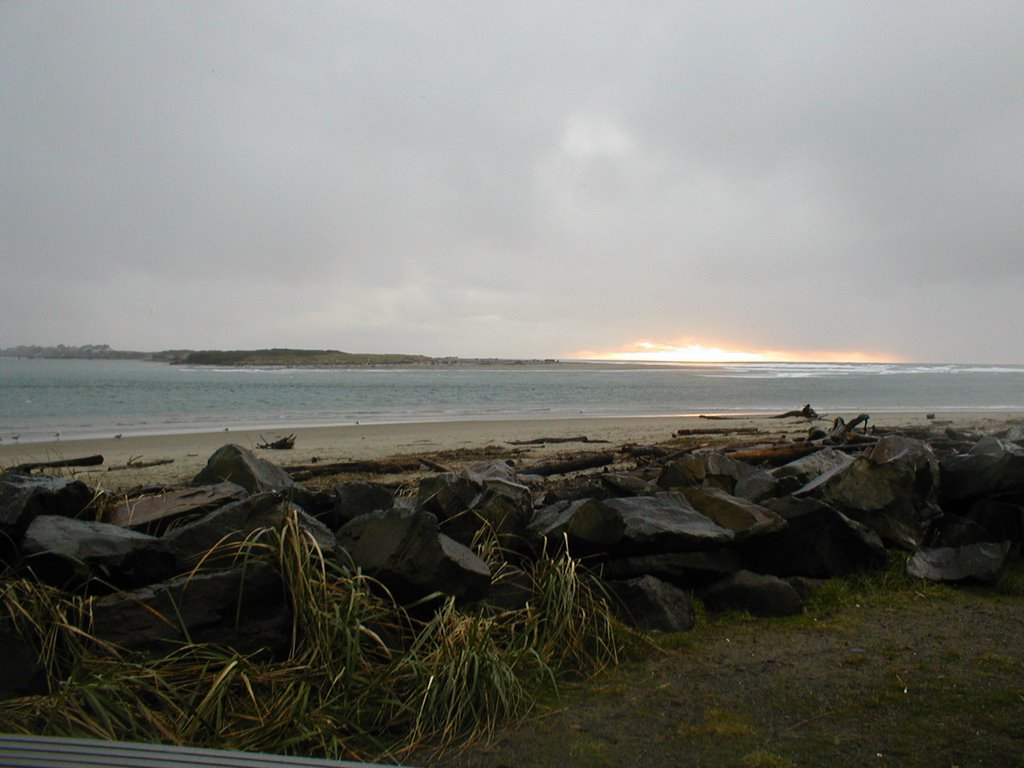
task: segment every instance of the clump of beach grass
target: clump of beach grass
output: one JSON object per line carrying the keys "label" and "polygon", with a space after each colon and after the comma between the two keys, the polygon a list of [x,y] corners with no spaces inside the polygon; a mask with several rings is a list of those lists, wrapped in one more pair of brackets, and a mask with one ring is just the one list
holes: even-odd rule
{"label": "clump of beach grass", "polygon": [[9,578],[0,587],[3,617],[37,651],[48,672],[49,694],[0,701],[0,731],[127,740],[360,760],[397,758],[421,748],[435,749],[488,736],[501,723],[527,714],[538,691],[556,683],[561,673],[590,674],[619,661],[623,635],[597,582],[569,555],[541,556],[530,570],[533,588],[526,607],[516,610],[462,609],[452,599],[433,596],[430,618],[418,618],[397,603],[383,585],[340,558],[328,558],[292,513],[280,528],[261,530],[243,542],[223,542],[201,558],[194,571],[214,563],[273,562],[280,572],[293,617],[287,652],[276,658],[243,655],[218,645],[188,642],[159,657],[126,652],[92,636],[88,599],[70,596],[25,578]]}

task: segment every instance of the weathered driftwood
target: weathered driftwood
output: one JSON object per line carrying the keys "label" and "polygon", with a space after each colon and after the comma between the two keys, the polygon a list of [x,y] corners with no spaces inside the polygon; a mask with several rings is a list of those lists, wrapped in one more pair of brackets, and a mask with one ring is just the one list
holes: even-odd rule
{"label": "weathered driftwood", "polygon": [[107,468],[107,472],[151,467],[164,465],[173,463],[175,459],[160,459],[148,461],[137,461],[133,459],[129,459],[128,463],[121,465],[112,465]]}
{"label": "weathered driftwood", "polygon": [[732,459],[752,464],[766,463],[776,465],[781,465],[818,451],[825,446],[822,442],[811,442],[791,443],[776,445],[755,447],[726,452],[725,455]]}
{"label": "weathered driftwood", "polygon": [[834,440],[847,441],[851,441],[863,436],[853,432],[857,427],[863,424],[866,430],[867,423],[870,415],[862,413],[848,423],[843,420],[842,417],[836,417],[833,423],[833,427],[828,436]]}
{"label": "weathered driftwood", "polygon": [[77,458],[42,462],[33,462],[25,463],[15,466],[14,470],[18,472],[30,473],[37,469],[43,469],[97,466],[103,464],[104,458],[101,454]]}
{"label": "weathered driftwood", "polygon": [[808,402],[802,409],[789,411],[773,416],[772,418],[780,419],[785,418],[802,418],[812,420],[820,418],[818,414],[814,410]]}
{"label": "weathered driftwood", "polygon": [[379,474],[391,474],[415,471],[421,467],[421,459],[413,458],[408,460],[401,459],[378,461],[357,461],[302,465],[293,465],[286,468],[289,475],[295,480],[302,480],[326,475],[350,473]]}
{"label": "weathered driftwood", "polygon": [[[675,436],[725,435],[730,434],[757,434],[760,430],[755,427],[740,427],[732,428],[724,427],[722,428],[689,428],[676,430]],[[714,417],[702,417],[705,418],[716,418]]]}
{"label": "weathered driftwood", "polygon": [[544,437],[525,440],[518,440],[508,441],[508,445],[537,445],[563,443],[577,442],[588,443],[607,443],[610,441],[597,439],[592,439],[585,436],[574,436],[572,437]]}
{"label": "weathered driftwood", "polygon": [[291,434],[273,441],[267,441],[261,434],[261,438],[264,442],[256,445],[257,449],[286,450],[290,450],[294,448],[296,438],[294,434]]}
{"label": "weathered driftwood", "polygon": [[614,454],[610,452],[602,452],[604,453],[578,455],[567,459],[558,459],[543,461],[531,466],[517,468],[517,474],[546,476],[590,469],[608,465],[614,462]]}

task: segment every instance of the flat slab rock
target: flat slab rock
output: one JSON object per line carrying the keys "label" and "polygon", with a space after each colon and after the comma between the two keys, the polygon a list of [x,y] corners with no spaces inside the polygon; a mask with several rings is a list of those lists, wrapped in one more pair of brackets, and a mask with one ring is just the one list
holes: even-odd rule
{"label": "flat slab rock", "polygon": [[911,557],[907,564],[907,573],[913,576],[931,581],[953,582],[972,581],[989,583],[995,580],[1003,566],[1011,547],[1010,542],[982,542],[958,547],[921,548]]}
{"label": "flat slab rock", "polygon": [[145,528],[157,522],[167,524],[183,517],[212,511],[228,503],[242,499],[248,494],[242,486],[228,482],[224,482],[206,486],[185,488],[171,488],[158,493],[125,500],[118,504],[110,514],[107,522],[116,525],[136,530]]}

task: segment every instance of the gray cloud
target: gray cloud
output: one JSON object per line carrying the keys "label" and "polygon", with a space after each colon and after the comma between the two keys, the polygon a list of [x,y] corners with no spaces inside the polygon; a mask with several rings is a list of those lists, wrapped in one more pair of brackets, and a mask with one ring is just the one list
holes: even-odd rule
{"label": "gray cloud", "polygon": [[919,360],[1024,362],[1017,307],[1024,288],[1024,189],[1024,58],[1019,43],[1024,7],[1015,2],[557,3],[117,3],[70,4],[45,0],[0,4],[0,244],[5,276],[0,287],[0,344],[106,342],[125,348],[299,346],[459,355],[556,356],[650,339],[724,344],[745,349],[859,350]]}

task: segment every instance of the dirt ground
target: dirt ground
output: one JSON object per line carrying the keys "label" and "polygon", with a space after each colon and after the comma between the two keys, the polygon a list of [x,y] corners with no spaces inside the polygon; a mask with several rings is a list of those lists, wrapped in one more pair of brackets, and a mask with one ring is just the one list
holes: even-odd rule
{"label": "dirt ground", "polygon": [[874,594],[815,616],[769,620],[733,616],[703,621],[695,631],[660,639],[664,650],[566,688],[560,701],[539,707],[524,724],[502,731],[496,738],[429,764],[454,768],[526,768],[532,766],[745,766],[750,768],[832,766],[1024,767],[1024,598],[969,588],[925,587],[891,594]]}

